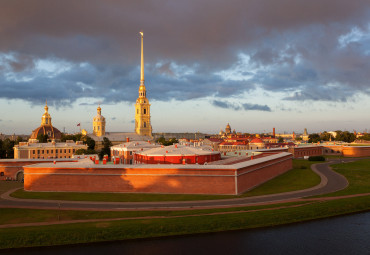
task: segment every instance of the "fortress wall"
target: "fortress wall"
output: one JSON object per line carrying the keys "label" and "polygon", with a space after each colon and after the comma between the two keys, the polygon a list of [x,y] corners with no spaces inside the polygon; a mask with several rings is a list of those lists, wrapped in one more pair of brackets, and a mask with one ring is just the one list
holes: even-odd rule
{"label": "fortress wall", "polygon": [[93,165],[89,167],[81,167],[80,162],[76,163],[39,164],[32,166],[24,166],[25,177],[24,188],[28,191],[63,191],[86,192],[117,192],[140,193],[160,193],[183,194],[237,194],[256,186],[289,170],[292,168],[292,156],[288,153],[283,153],[232,165],[209,165],[205,166],[197,165],[138,165],[134,166],[128,165],[120,165],[111,166]]}
{"label": "fortress wall", "polygon": [[257,186],[286,172],[292,168],[292,155],[288,153],[288,155],[271,160],[268,160],[254,165],[250,167],[246,167],[244,168],[238,169],[237,174],[238,175],[237,180],[237,189],[236,193],[239,194],[243,193]]}

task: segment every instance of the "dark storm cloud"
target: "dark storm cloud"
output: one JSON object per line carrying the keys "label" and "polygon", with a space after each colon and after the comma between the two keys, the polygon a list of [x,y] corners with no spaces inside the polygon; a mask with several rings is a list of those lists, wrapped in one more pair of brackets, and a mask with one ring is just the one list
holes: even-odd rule
{"label": "dark storm cloud", "polygon": [[[88,0],[76,1],[69,0],[61,1],[35,0],[29,1],[13,0],[0,2],[0,54],[13,55],[10,59],[0,58],[0,97],[22,99],[39,103],[48,98],[60,106],[83,97],[102,98],[105,103],[136,100],[139,81],[139,55],[140,49],[138,31],[145,30],[146,85],[149,97],[158,100],[186,100],[211,96],[222,98],[239,95],[259,87],[266,90],[287,93],[286,100],[308,100],[345,101],[357,93],[369,93],[370,67],[370,45],[369,28],[370,6],[368,0],[333,0],[319,1],[293,0],[203,1],[107,1]],[[40,71],[36,63],[40,59],[54,61],[66,61],[72,68],[51,76]],[[240,62],[239,53],[249,57],[248,66],[240,66],[240,75],[249,75],[248,79],[231,79],[215,74],[229,69]],[[356,40],[343,39],[343,35],[349,34],[355,29],[365,35]],[[251,105],[243,106],[231,106],[251,109]]]}
{"label": "dark storm cloud", "polygon": [[266,105],[252,104],[247,104],[247,103],[242,105],[245,110],[249,110],[266,111],[271,112],[271,111],[270,107]]}
{"label": "dark storm cloud", "polygon": [[270,112],[271,111],[270,107],[266,105],[252,104],[247,103],[243,104],[238,104],[226,102],[225,101],[213,100],[212,103],[214,106],[226,109],[240,110],[244,110],[243,109],[247,111],[250,110],[262,111],[266,111]]}

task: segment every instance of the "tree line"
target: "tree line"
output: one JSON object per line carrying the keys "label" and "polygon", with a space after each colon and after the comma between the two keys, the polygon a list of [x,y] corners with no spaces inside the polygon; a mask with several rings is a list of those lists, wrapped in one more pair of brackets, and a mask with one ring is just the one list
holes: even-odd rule
{"label": "tree line", "polygon": [[315,143],[323,141],[340,141],[348,143],[355,141],[356,137],[354,133],[350,133],[349,131],[341,131],[339,130],[334,132],[337,134],[335,138],[330,132],[325,131],[321,133],[314,133],[309,135],[309,139],[308,142],[311,143]]}

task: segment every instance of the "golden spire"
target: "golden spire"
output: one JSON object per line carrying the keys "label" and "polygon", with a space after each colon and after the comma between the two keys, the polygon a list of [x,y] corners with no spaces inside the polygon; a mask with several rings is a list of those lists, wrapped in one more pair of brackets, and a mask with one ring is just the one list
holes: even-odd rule
{"label": "golden spire", "polygon": [[101,114],[101,108],[99,103],[97,110],[97,112],[100,116]]}
{"label": "golden spire", "polygon": [[45,109],[45,113],[49,112],[48,111],[47,101],[46,99],[46,104],[44,108]]}
{"label": "golden spire", "polygon": [[140,81],[140,85],[144,85],[144,60],[143,45],[143,32],[140,32],[141,38],[141,72]]}

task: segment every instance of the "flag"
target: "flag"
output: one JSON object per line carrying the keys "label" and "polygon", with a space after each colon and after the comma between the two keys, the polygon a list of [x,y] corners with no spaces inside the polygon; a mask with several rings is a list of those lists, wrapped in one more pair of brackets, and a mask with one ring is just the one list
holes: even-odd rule
{"label": "flag", "polygon": [[77,126],[80,126],[80,123],[78,123]]}

